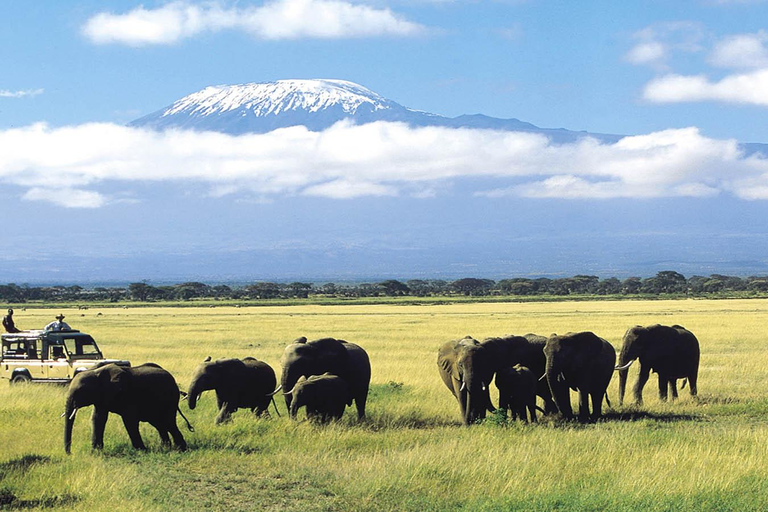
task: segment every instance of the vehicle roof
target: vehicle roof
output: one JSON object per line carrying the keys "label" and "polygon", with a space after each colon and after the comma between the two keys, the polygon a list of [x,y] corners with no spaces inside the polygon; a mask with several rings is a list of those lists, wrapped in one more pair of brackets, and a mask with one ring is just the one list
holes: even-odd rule
{"label": "vehicle roof", "polygon": [[78,337],[91,336],[78,330],[51,331],[37,330],[28,330],[15,333],[2,333],[2,340],[35,340],[45,338]]}

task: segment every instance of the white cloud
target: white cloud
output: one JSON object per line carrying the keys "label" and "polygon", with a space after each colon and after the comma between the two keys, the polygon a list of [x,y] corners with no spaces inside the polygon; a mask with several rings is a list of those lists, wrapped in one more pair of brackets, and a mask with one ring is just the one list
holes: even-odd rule
{"label": "white cloud", "polygon": [[16,91],[4,90],[0,90],[0,97],[7,98],[19,98],[31,96],[36,96],[42,94],[44,91],[44,89],[31,89],[29,90],[20,90]]}
{"label": "white cloud", "polygon": [[712,64],[716,66],[728,68],[768,68],[768,34],[764,30],[754,34],[741,34],[730,36],[718,42],[715,46],[709,59]]}
{"label": "white cloud", "polygon": [[704,32],[700,23],[683,21],[681,22],[672,22],[658,23],[647,27],[635,33],[633,37],[636,43],[624,56],[625,60],[636,65],[645,65],[660,69],[667,69],[671,57],[676,53],[696,53],[702,50],[701,42],[704,37]]}
{"label": "white cloud", "polygon": [[729,103],[768,106],[768,69],[728,76],[716,82],[712,82],[705,75],[685,76],[670,74],[653,80],[646,85],[643,95],[646,100],[658,103],[667,103],[717,101]]}
{"label": "white cloud", "polygon": [[[128,194],[135,200],[139,189],[131,184],[175,183],[183,187],[206,186],[212,197],[270,200],[289,195],[309,195],[335,199],[374,196],[430,197],[443,192],[448,184],[462,180],[469,189],[458,192],[492,197],[515,196],[573,198],[646,198],[680,196],[707,197],[727,192],[746,199],[768,199],[768,159],[743,156],[734,140],[717,140],[702,136],[696,128],[672,130],[625,138],[614,144],[602,144],[591,138],[572,144],[554,145],[544,136],[530,133],[432,127],[412,128],[404,124],[379,122],[360,126],[342,122],[320,133],[296,126],[264,134],[234,135],[180,131],[156,132],[104,123],[55,128],[42,124],[0,131],[0,184],[21,188],[23,199],[50,202],[67,207],[98,208]],[[493,190],[473,188],[474,178],[492,178],[501,185]],[[98,190],[107,187],[120,192],[105,195]]]}
{"label": "white cloud", "polygon": [[103,206],[107,203],[107,199],[97,192],[85,190],[81,190],[65,187],[63,188],[30,188],[22,197],[23,200],[49,202],[67,208],[98,208]]}
{"label": "white cloud", "polygon": [[425,27],[394,13],[389,9],[380,9],[343,0],[271,0],[260,6],[226,8],[219,2],[211,2],[200,5],[184,1],[173,2],[156,9],[146,9],[141,6],[125,14],[99,13],[89,19],[82,29],[85,36],[97,44],[115,43],[136,46],[159,44],[171,44],[200,34],[231,30],[244,31],[259,39],[275,40],[284,39],[316,38],[321,39],[356,38],[383,36],[411,36],[426,32]]}

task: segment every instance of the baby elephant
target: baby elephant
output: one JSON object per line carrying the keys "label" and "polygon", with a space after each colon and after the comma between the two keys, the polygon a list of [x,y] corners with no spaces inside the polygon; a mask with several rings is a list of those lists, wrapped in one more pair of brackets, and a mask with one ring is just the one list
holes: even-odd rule
{"label": "baby elephant", "polygon": [[520,418],[524,423],[528,421],[526,409],[530,415],[530,420],[536,423],[536,400],[537,378],[527,367],[519,365],[504,368],[496,372],[495,382],[499,392],[499,407],[504,410],[509,409],[513,420]]}
{"label": "baby elephant", "polygon": [[300,377],[292,390],[286,393],[292,395],[290,410],[290,417],[295,419],[299,408],[306,407],[307,418],[311,421],[326,423],[332,419],[340,419],[345,411],[346,406],[352,404],[352,396],[348,385],[344,379],[326,372],[321,375],[313,375],[308,378],[304,376]]}
{"label": "baby elephant", "polygon": [[240,359],[220,359],[212,362],[209,358],[198,366],[193,376],[188,389],[188,404],[190,409],[194,409],[201,394],[207,390],[215,390],[219,412],[215,422],[217,424],[228,421],[232,413],[239,408],[245,408],[250,409],[259,416],[265,413],[274,393],[276,385],[276,376],[274,370],[266,363],[251,357]]}

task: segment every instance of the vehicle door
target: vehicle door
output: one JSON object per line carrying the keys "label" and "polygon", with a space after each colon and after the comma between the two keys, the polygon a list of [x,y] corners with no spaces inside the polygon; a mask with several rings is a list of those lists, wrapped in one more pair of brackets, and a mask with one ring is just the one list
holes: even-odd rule
{"label": "vehicle door", "polygon": [[68,359],[65,345],[63,343],[59,344],[47,344],[47,354],[45,354],[43,364],[46,374],[46,378],[51,379],[67,379],[71,378],[71,366]]}

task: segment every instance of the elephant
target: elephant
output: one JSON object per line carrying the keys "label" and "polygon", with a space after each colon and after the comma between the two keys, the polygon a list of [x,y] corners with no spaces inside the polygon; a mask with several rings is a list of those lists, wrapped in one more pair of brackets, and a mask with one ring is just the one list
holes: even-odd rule
{"label": "elephant", "polygon": [[83,371],[77,374],[70,383],[66,398],[64,444],[66,454],[70,454],[72,431],[77,410],[90,405],[94,406],[92,417],[92,448],[98,450],[103,449],[103,436],[109,413],[112,412],[120,415],[134,448],[142,450],[146,449],[139,431],[139,421],[149,422],[157,430],[164,445],[169,445],[169,433],[175,445],[181,451],[186,450],[187,445],[176,423],[176,416],[180,394],[176,381],[170,373],[152,362],[133,367],[127,367],[111,363],[96,368]]}
{"label": "elephant", "polygon": [[[328,373],[341,377],[348,384],[350,393],[355,403],[359,420],[365,418],[365,410],[371,376],[371,369],[369,357],[365,350],[356,344],[332,338],[326,338],[310,341],[304,337],[297,339],[286,347],[281,360],[282,370],[280,386],[284,390],[292,390],[301,376],[308,377]],[[292,394],[285,394],[285,398],[287,409],[291,409]]]}
{"label": "elephant", "polygon": [[207,390],[215,390],[219,412],[215,420],[216,425],[230,420],[231,414],[239,408],[247,408],[259,416],[266,412],[276,390],[276,375],[273,369],[266,363],[251,357],[241,359],[231,358],[212,361],[210,357],[197,367],[188,388],[188,405],[190,409],[194,409],[201,394]]}
{"label": "elephant", "polygon": [[[543,375],[545,368],[545,360],[543,349],[547,338],[531,334],[523,336],[510,336],[484,339],[481,343],[469,336],[460,340],[447,342],[439,348],[437,362],[439,373],[444,383],[458,401],[463,422],[467,425],[485,417],[486,412],[495,410],[491,401],[488,387],[497,371],[519,364],[527,367],[536,375]],[[548,387],[539,383],[536,390],[545,402],[545,411],[553,413],[556,409]]]}
{"label": "elephant", "polygon": [[327,372],[321,375],[313,375],[308,378],[304,376],[300,377],[291,391],[285,393],[293,397],[289,411],[290,417],[295,420],[298,410],[302,407],[306,407],[307,418],[311,421],[326,423],[332,419],[338,420],[342,417],[347,405],[352,405],[352,396],[350,392],[350,387],[345,380],[338,376]]}
{"label": "elephant", "polygon": [[[580,332],[561,335],[552,334],[547,341],[544,350],[546,361],[545,375],[553,397],[559,411],[567,419],[571,419],[573,415],[570,398],[569,388],[579,392],[579,421],[595,420],[601,416],[602,401],[613,373],[616,359],[615,351],[611,344],[591,332]],[[592,411],[590,416],[589,403],[590,396],[592,403]]]}
{"label": "elephant", "polygon": [[634,395],[637,405],[642,404],[642,392],[652,370],[658,374],[659,396],[662,401],[667,399],[668,388],[671,389],[673,399],[677,398],[676,379],[687,379],[691,396],[697,396],[697,382],[700,354],[699,342],[693,334],[682,326],[676,325],[670,327],[656,324],[647,327],[637,326],[632,327],[625,333],[616,368],[619,372],[619,404],[623,403],[628,374],[629,365],[637,359],[640,365],[639,375],[634,388]]}
{"label": "elephant", "polygon": [[531,422],[536,422],[536,392],[538,379],[532,371],[524,366],[518,364],[512,367],[503,368],[496,372],[495,383],[499,391],[499,409],[510,410],[510,415],[513,420],[519,419],[527,423],[529,414]]}

